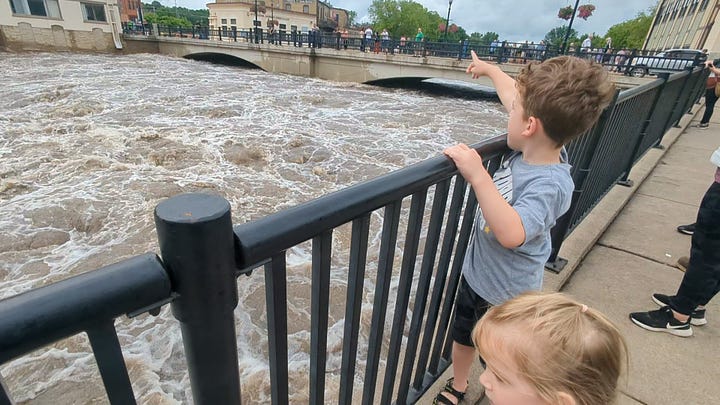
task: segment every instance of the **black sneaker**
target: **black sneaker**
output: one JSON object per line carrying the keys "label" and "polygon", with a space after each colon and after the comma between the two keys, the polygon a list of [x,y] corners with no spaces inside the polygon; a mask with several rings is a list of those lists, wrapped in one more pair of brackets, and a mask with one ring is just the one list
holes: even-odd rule
{"label": "black sneaker", "polygon": [[666,332],[677,336],[686,337],[692,336],[693,332],[689,322],[681,322],[674,318],[672,311],[667,305],[657,310],[646,312],[638,312],[629,314],[631,321],[642,328],[651,331],[662,332]]}
{"label": "black sneaker", "polygon": [[678,232],[689,235],[693,235],[695,228],[695,222],[691,224],[678,226],[677,229]]}
{"label": "black sneaker", "polygon": [[707,129],[709,127],[709,123],[699,123],[697,127],[703,129]]}
{"label": "black sneaker", "polygon": [[[707,321],[705,317],[705,309],[697,309],[691,312],[690,319],[690,324],[697,326],[701,326],[707,324]],[[662,307],[669,306],[670,302],[670,296],[662,294],[656,293],[652,295],[652,300],[658,305]]]}

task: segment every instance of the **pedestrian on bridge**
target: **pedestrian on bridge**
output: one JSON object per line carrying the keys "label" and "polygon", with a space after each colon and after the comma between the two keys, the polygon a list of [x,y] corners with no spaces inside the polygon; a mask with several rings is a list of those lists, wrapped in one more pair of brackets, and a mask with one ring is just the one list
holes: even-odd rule
{"label": "pedestrian on bridge", "polygon": [[698,126],[700,129],[707,129],[709,126],[709,122],[713,114],[715,105],[720,95],[718,91],[718,86],[720,74],[720,69],[715,67],[715,61],[720,62],[720,58],[719,60],[706,62],[705,66],[710,69],[711,73],[706,82],[705,99],[705,110],[702,118]]}
{"label": "pedestrian on bridge", "polygon": [[494,174],[488,173],[479,154],[462,143],[443,151],[456,165],[459,172],[475,193],[479,208],[473,236],[462,264],[462,275],[455,303],[454,317],[451,328],[453,376],[434,400],[436,404],[456,404],[465,396],[470,369],[476,358],[471,333],[475,324],[491,306],[498,305],[525,292],[540,289],[542,285],[544,266],[551,253],[550,231],[559,217],[569,209],[574,188],[564,145],[590,128],[613,98],[615,91],[606,71],[601,66],[579,58],[564,56],[528,64],[514,80],[497,66],[481,61],[475,52],[471,51],[472,61],[466,71],[474,78],[486,76],[492,80],[502,104],[509,113],[507,143],[513,152],[507,156]]}

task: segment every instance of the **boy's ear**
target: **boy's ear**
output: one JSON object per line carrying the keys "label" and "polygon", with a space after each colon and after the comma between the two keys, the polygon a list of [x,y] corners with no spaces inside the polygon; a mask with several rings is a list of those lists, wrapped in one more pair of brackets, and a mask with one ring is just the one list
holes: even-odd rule
{"label": "boy's ear", "polygon": [[533,116],[530,116],[527,121],[527,124],[525,132],[524,130],[526,136],[531,136],[537,133],[542,127],[542,122],[537,118]]}
{"label": "boy's ear", "polygon": [[557,393],[558,405],[576,405],[576,401],[575,400],[571,395],[565,392],[561,392]]}

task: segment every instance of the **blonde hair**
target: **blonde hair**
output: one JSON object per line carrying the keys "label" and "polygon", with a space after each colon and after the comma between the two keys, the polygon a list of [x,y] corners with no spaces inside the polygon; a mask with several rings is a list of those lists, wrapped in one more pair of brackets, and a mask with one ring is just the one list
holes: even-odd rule
{"label": "blonde hair", "polygon": [[[558,393],[564,392],[572,396],[578,405],[603,405],[613,403],[616,397],[619,378],[627,364],[628,357],[626,343],[616,327],[601,313],[578,302],[561,293],[542,293],[534,292],[521,295],[489,310],[476,325],[472,333],[473,341],[481,356],[488,361],[513,361],[516,370],[536,391],[540,398],[549,403],[559,403]],[[512,334],[504,333],[511,330]]]}
{"label": "blonde hair", "polygon": [[532,115],[540,120],[547,135],[559,146],[564,145],[590,128],[613,99],[615,92],[615,85],[609,80],[607,71],[598,63],[570,56],[561,56],[546,60],[540,63],[536,62],[526,65],[515,80],[527,120]]}

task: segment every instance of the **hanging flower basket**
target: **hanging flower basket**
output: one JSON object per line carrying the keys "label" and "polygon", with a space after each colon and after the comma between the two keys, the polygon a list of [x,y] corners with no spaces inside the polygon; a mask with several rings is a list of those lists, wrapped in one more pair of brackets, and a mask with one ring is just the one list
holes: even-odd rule
{"label": "hanging flower basket", "polygon": [[560,8],[558,14],[558,18],[565,20],[569,20],[572,17],[573,13],[573,7],[569,6],[565,6],[567,7]]}
{"label": "hanging flower basket", "polygon": [[591,16],[593,12],[596,8],[594,5],[590,4],[586,4],[578,7],[578,17],[584,19],[582,20],[587,20],[587,18]]}
{"label": "hanging flower basket", "polygon": [[444,32],[446,27],[445,23],[440,23],[438,26],[438,31],[440,32]]}
{"label": "hanging flower basket", "polygon": [[456,24],[451,24],[449,27],[449,31],[450,33],[454,33],[458,32],[459,28]]}

